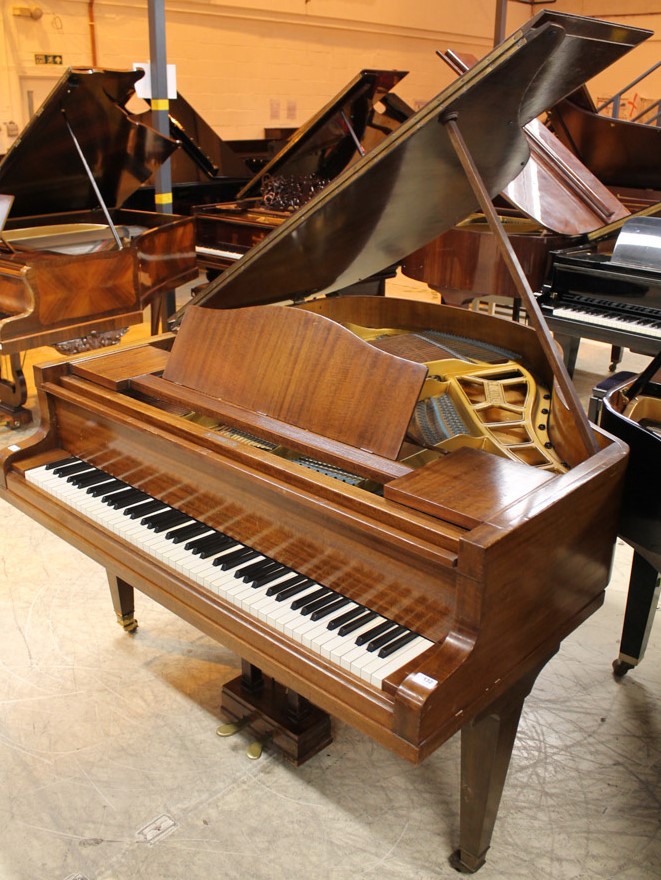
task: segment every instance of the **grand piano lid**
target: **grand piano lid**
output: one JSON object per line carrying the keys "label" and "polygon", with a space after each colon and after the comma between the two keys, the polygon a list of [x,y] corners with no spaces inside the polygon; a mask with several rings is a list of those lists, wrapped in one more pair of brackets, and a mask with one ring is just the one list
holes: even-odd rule
{"label": "grand piano lid", "polygon": [[[237,178],[245,181],[253,175],[244,159],[229,146],[182,95],[178,94],[176,98],[169,101],[169,121],[171,137],[180,142],[181,148],[174,153],[171,162],[172,182],[204,182],[221,178]],[[151,117],[152,111],[148,109],[145,113],[134,116],[137,121],[151,125]]]}
{"label": "grand piano lid", "polygon": [[144,71],[121,71],[69,68],[62,77],[12,146],[0,166],[0,191],[15,195],[12,217],[28,216],[89,209],[97,206],[98,202],[67,126],[68,122],[92,171],[103,200],[110,207],[118,207],[177,149],[177,142],[161,135],[150,127],[134,121],[124,108],[134,93],[134,85]]}
{"label": "grand piano lid", "polygon": [[450,142],[443,118],[453,113],[487,189],[493,198],[517,175],[528,159],[528,147],[521,127],[583,81],[595,75],[648,36],[647,31],[581,17],[545,11],[537,15],[399,127],[370,153],[349,168],[191,301],[201,305],[220,308],[302,298],[311,294],[329,293],[366,278],[405,257],[469,215],[477,206],[477,200]]}
{"label": "grand piano lid", "polygon": [[611,191],[550,131],[536,118],[525,126],[531,152],[531,159],[522,171],[503,191],[503,196],[524,214],[552,232],[573,237],[598,230],[611,223],[629,217],[629,211]]}
{"label": "grand piano lid", "polygon": [[[501,195],[511,205],[524,215],[545,229],[561,235],[574,236],[591,232],[628,216],[630,212],[611,191],[545,126],[537,119],[533,119],[525,126],[530,152],[530,159],[517,177],[508,184]],[[463,72],[473,66],[478,59],[473,54],[449,51],[437,53],[455,73]]]}
{"label": "grand piano lid", "polygon": [[280,151],[238,193],[237,199],[260,197],[264,180],[273,176],[299,176],[312,174],[323,180],[332,180],[364,151],[368,151],[372,145],[363,143],[375,123],[383,129],[386,125],[376,105],[407,75],[407,71],[366,69],[360,72],[332,99],[292,135]]}

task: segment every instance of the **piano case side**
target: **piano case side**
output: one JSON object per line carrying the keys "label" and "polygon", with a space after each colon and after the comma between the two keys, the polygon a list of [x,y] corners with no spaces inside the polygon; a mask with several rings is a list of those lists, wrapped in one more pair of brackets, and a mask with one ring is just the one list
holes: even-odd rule
{"label": "piano case side", "polygon": [[388,683],[395,686],[395,730],[407,740],[419,742],[423,758],[514,683],[554,653],[561,641],[600,606],[609,579],[628,449],[624,443],[599,431],[603,449],[567,473],[556,476],[488,516],[460,540],[457,588],[458,601],[453,632],[423,657],[418,669],[403,680]]}

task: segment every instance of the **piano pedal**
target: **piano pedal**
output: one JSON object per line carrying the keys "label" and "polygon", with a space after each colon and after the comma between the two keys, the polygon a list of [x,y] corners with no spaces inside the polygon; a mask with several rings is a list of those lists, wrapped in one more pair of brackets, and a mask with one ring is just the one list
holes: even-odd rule
{"label": "piano pedal", "polygon": [[251,743],[246,752],[247,757],[252,760],[256,760],[260,758],[263,752],[264,747],[268,745],[273,738],[273,732],[269,732],[259,739],[258,739]]}
{"label": "piano pedal", "polygon": [[278,749],[287,761],[299,766],[332,742],[330,715],[305,700],[304,711],[296,712],[297,706],[296,694],[266,675],[262,676],[262,687],[252,691],[245,687],[245,678],[240,674],[222,688],[221,711],[234,723],[247,718],[249,723],[243,725],[249,729],[257,741],[249,747],[249,757],[256,759],[261,753],[266,742]]}
{"label": "piano pedal", "polygon": [[216,731],[217,736],[226,737],[232,736],[239,732],[244,728],[247,727],[254,718],[254,714],[249,714],[235,721],[226,722],[218,727]]}

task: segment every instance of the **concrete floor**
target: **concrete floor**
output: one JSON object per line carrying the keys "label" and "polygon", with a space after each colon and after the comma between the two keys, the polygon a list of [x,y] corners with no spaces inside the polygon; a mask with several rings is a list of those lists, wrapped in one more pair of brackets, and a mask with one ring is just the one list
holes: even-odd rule
{"label": "concrete floor", "polygon": [[[143,596],[137,595],[138,631],[128,636],[116,625],[103,569],[7,505],[0,503],[1,564],[0,569],[0,880],[355,880],[427,880],[456,877],[446,858],[458,840],[459,742],[456,736],[419,767],[410,766],[344,724],[334,723],[334,742],[301,768],[292,768],[268,749],[257,762],[245,757],[249,740],[241,734],[225,740],[216,736],[220,686],[237,673],[237,657]],[[605,605],[562,645],[527,700],[487,864],[480,874],[486,880],[657,880],[661,875],[661,623],[653,633],[644,662],[618,682],[611,674],[611,661],[617,655],[631,552],[619,542]],[[583,342],[575,380],[583,396],[608,370],[608,348]],[[627,354],[621,368],[639,371],[648,360]],[[9,445],[26,431],[0,431],[0,445]]]}

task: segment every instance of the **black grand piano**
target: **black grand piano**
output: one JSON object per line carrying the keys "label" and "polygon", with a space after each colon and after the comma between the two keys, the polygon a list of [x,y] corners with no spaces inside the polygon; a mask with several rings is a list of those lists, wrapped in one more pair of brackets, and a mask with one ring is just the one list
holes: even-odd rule
{"label": "black grand piano", "polygon": [[570,372],[574,370],[581,337],[609,343],[613,347],[610,369],[614,370],[619,362],[623,347],[647,355],[655,355],[661,345],[661,217],[652,216],[651,211],[661,211],[660,204],[604,228],[581,244],[553,253],[549,276],[542,287],[540,302],[550,328],[563,350],[565,362]]}
{"label": "black grand piano", "polygon": [[[194,210],[197,227],[197,252],[199,262],[211,279],[232,265],[318,192],[380,143],[412,113],[412,109],[390,91],[407,73],[395,70],[363,70],[291,137],[283,147],[238,193],[235,201],[197,206]],[[363,286],[360,292],[382,292],[385,273],[374,282],[378,290],[368,290]]]}
{"label": "black grand piano", "polygon": [[[220,137],[206,121],[182,95],[178,94],[176,98],[169,100],[169,124],[170,136],[180,143],[180,148],[173,153],[170,159],[173,205],[176,214],[191,214],[194,205],[226,201],[235,198],[238,192],[251,178],[255,172],[250,160],[233,149],[231,145]],[[145,210],[153,210],[155,194],[154,184],[151,178],[130,196],[126,203],[127,207]],[[135,117],[137,121],[153,125],[151,109]]]}
{"label": "black grand piano", "polygon": [[621,374],[605,381],[610,384],[601,403],[599,417],[601,426],[627,443],[630,450],[618,533],[632,546],[634,552],[619,655],[612,664],[615,675],[622,676],[642,660],[651,630],[660,593],[661,551],[661,489],[659,476],[661,460],[661,342],[656,355],[639,377]]}

